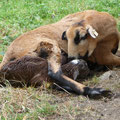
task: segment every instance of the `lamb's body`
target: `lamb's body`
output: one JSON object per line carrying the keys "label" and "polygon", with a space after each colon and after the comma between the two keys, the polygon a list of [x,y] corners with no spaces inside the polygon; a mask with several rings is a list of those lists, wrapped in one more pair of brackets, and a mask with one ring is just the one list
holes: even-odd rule
{"label": "lamb's body", "polygon": [[[35,87],[43,85],[44,82],[50,82],[51,84],[55,81],[49,77],[47,73],[48,73],[48,65],[47,60],[39,57],[27,56],[25,56],[17,60],[12,61],[4,65],[0,71],[0,79],[2,79],[3,78],[8,80],[12,85],[16,87],[18,86],[27,85],[27,86],[31,85]],[[89,71],[87,64],[84,60],[74,60],[66,64],[62,65],[62,69],[64,74],[71,78],[75,80],[78,78],[83,78],[83,75],[86,76],[88,75]],[[64,59],[63,62],[64,64]]]}

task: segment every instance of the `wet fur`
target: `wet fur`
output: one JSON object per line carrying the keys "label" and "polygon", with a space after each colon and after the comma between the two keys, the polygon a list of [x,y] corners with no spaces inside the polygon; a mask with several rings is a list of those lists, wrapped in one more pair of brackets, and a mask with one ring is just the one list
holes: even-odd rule
{"label": "wet fur", "polygon": [[[48,82],[52,84],[54,81],[55,83],[54,79],[51,79],[48,75],[48,65],[47,60],[40,57],[26,56],[25,56],[20,59],[12,61],[8,63],[3,66],[0,72],[0,76],[1,80],[3,78],[9,80],[12,85],[16,87],[19,86],[29,86],[31,85],[35,87],[43,85],[44,82]],[[67,58],[63,55],[62,54],[63,58],[63,62],[62,69],[64,74],[73,79],[76,80],[76,78],[82,78],[88,75],[89,71],[88,66],[87,68],[87,63],[83,60],[80,61],[79,64],[72,64],[72,62],[70,62],[66,64],[64,64],[67,61],[65,60],[64,59]],[[78,74],[75,73],[78,72]],[[75,74],[75,78],[74,76]]]}

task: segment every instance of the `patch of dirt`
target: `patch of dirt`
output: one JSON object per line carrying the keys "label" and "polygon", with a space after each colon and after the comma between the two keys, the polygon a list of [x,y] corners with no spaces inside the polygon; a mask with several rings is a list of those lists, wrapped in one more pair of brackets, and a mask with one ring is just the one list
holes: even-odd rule
{"label": "patch of dirt", "polygon": [[[67,104],[68,108],[70,103],[72,108],[71,108],[69,112],[64,112],[63,115],[59,114],[58,115],[56,114],[51,116],[46,119],[51,120],[66,120],[70,119],[77,120],[120,120],[120,68],[116,68],[116,67],[111,70],[108,67],[106,72],[94,72],[93,70],[92,74],[96,76],[95,79],[93,76],[84,81],[82,80],[78,80],[79,82],[81,81],[87,85],[90,86],[96,87],[100,87],[106,89],[108,89],[112,91],[113,95],[111,98],[104,98],[97,100],[90,99],[86,97],[82,96],[78,96],[74,94],[70,94],[70,95],[65,92],[53,91],[52,95],[53,94],[56,95],[56,96],[61,99],[56,102],[59,104]],[[120,53],[118,54],[119,56],[120,54]]]}
{"label": "patch of dirt", "polygon": [[[66,120],[70,119],[79,120],[120,120],[120,73],[119,69],[115,69],[112,71],[108,71],[103,73],[100,75],[98,76],[102,76],[104,74],[108,74],[108,72],[110,72],[110,76],[103,79],[98,78],[99,80],[97,84],[94,86],[99,87],[100,87],[111,90],[113,94],[112,98],[108,99],[109,98],[103,98],[99,100],[96,100],[90,99],[86,97],[82,96],[78,96],[74,94],[70,94],[70,95],[65,92],[61,92],[53,90],[53,93],[51,93],[55,95],[60,99],[56,101],[59,106],[60,107],[61,104],[64,105],[68,104],[68,108],[70,103],[71,107],[71,109],[69,112],[65,112],[62,114],[55,114],[46,118],[46,119],[51,120]],[[63,109],[63,108],[59,108],[61,109]]]}

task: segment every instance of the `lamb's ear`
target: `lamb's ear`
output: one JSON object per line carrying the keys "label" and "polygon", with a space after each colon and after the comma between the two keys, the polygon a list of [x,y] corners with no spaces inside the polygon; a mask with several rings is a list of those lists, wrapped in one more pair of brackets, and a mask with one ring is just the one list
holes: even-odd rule
{"label": "lamb's ear", "polygon": [[89,25],[87,25],[86,28],[88,32],[92,38],[96,38],[98,35],[98,34],[94,28],[93,30],[93,27]]}
{"label": "lamb's ear", "polygon": [[62,35],[62,40],[67,40],[66,31],[64,31]]}

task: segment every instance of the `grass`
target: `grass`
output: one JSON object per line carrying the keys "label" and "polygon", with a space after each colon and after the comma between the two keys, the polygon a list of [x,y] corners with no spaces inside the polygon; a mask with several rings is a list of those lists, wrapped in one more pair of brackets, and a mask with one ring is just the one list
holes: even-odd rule
{"label": "grass", "polygon": [[96,86],[99,82],[99,79],[96,75],[91,78],[83,82],[84,85],[89,86],[95,87],[95,84]]}
{"label": "grass", "polygon": [[7,46],[17,37],[27,31],[31,30],[40,26],[43,25],[55,22],[59,20],[63,17],[68,14],[73,13],[80,11],[82,11],[88,9],[94,9],[100,11],[104,11],[108,12],[118,19],[118,26],[120,30],[120,24],[119,20],[120,16],[120,10],[119,8],[120,4],[120,0],[103,0],[105,1],[97,0],[93,0],[95,1],[89,0],[66,0],[68,1],[62,0],[38,0],[19,0],[21,1],[15,0],[3,0],[5,1],[0,1],[0,43],[2,43],[2,45],[0,47],[0,55],[4,53],[3,51],[6,51],[6,46]]}
{"label": "grass", "polygon": [[[100,11],[104,11],[108,12],[114,16],[117,19],[118,23],[118,27],[120,31],[120,0],[86,0],[1,0],[0,3],[0,61],[2,60],[2,56],[3,56],[6,50],[8,45],[17,37],[25,32],[33,29],[38,27],[42,25],[49,24],[57,21],[68,14],[89,9],[94,9]],[[9,86],[5,88],[0,88],[0,119],[3,120],[36,120],[41,119],[39,120],[50,119],[55,119],[57,115],[57,117],[61,117],[61,119],[75,119],[76,116],[86,111],[83,107],[82,111],[79,107],[80,107],[75,101],[80,102],[85,101],[84,97],[70,98],[72,97],[67,98],[67,101],[62,101],[62,96],[60,97],[45,91],[41,91],[34,88],[24,88],[22,89],[18,88],[16,89]],[[98,81],[96,77],[91,80],[92,84],[96,84]],[[88,108],[87,110],[88,112],[90,108]]]}
{"label": "grass", "polygon": [[16,88],[16,89],[9,86],[10,87],[4,88],[0,88],[0,116],[1,120],[20,120],[24,119],[31,120],[36,120],[41,119],[43,120],[48,117],[53,116],[62,116],[67,115],[72,118],[74,114],[74,116],[78,113],[77,109],[79,109],[79,106],[73,108],[74,102],[71,100],[73,99],[81,101],[83,101],[87,98],[82,98],[81,96],[76,98],[66,98],[69,100],[65,101],[63,100],[59,97],[51,93],[49,89],[49,92],[45,91],[37,90],[36,89],[31,87],[22,89],[18,88]]}
{"label": "grass", "polygon": [[[119,8],[120,4],[120,0],[103,0],[105,1],[97,0],[93,0],[95,1],[89,0],[66,0],[68,1],[62,0],[38,0],[19,0],[21,1],[15,0],[5,0],[0,2],[0,43],[2,43],[2,46],[0,47],[0,51],[6,51],[6,46],[10,44],[14,39],[25,32],[33,29],[42,25],[43,25],[55,22],[59,20],[66,15],[72,13],[85,10],[88,9],[94,9],[100,11],[104,11],[108,12],[118,19],[120,18],[120,10]],[[118,20],[118,26],[120,30],[120,23]],[[2,53],[0,52],[0,54],[4,54]]]}
{"label": "grass", "polygon": [[57,105],[53,105],[48,102],[51,98],[52,96],[45,93],[44,92],[36,91],[36,89],[29,87],[31,88],[26,88],[22,89],[18,88],[19,89],[15,89],[11,87],[7,87],[9,88],[1,88],[0,91],[0,97],[1,109],[0,116],[3,120],[6,119],[12,120],[16,119],[17,120],[22,120],[26,115],[27,119],[37,119],[39,116],[43,118],[50,115],[54,114],[57,108]]}
{"label": "grass", "polygon": [[88,9],[95,9],[99,11],[104,11],[108,12],[117,18],[120,17],[120,10],[119,8],[120,4],[120,0],[103,0],[105,1],[97,0],[93,0],[95,1],[89,0],[66,0],[68,1],[62,0],[38,0],[19,0],[21,1],[15,0],[3,0],[5,1],[0,1],[0,25],[1,31],[0,40],[1,38],[4,42],[2,43],[6,45],[8,44],[19,35],[26,31],[33,29],[42,25],[51,23],[55,22],[59,20],[66,15],[72,13],[79,11],[82,11]]}

